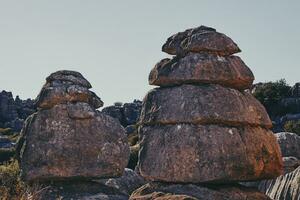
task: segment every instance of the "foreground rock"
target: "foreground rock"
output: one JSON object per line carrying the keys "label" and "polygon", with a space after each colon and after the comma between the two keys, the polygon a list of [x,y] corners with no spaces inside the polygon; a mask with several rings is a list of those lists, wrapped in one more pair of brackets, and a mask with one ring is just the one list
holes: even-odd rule
{"label": "foreground rock", "polygon": [[224,57],[208,54],[190,53],[183,57],[175,57],[172,59],[163,59],[154,67],[150,73],[149,77],[149,81],[150,85],[167,86],[174,85],[178,85],[186,83],[214,83],[238,89],[239,90],[249,89],[251,87],[254,77],[251,71],[240,58],[236,56]]}
{"label": "foreground rock", "polygon": [[239,128],[214,125],[199,125],[177,124],[179,125],[153,126],[141,127],[141,147],[139,160],[141,175],[152,181],[156,180],[170,182],[187,182],[191,183],[216,182],[222,183],[227,182],[266,179],[280,174],[282,169],[279,164],[281,161],[280,151],[276,140],[271,131],[257,127],[249,127]]}
{"label": "foreground rock", "polygon": [[282,174],[283,165],[280,148],[274,135],[270,130],[272,123],[264,107],[249,93],[243,90],[250,88],[254,78],[250,69],[243,63],[241,59],[231,55],[240,51],[237,45],[228,37],[212,28],[202,26],[172,35],[162,47],[165,52],[177,55],[173,58],[160,61],[151,72],[148,83],[161,86],[150,91],[144,99],[138,129],[140,150],[137,169],[144,178],[153,182],[138,189],[131,195],[130,200],[140,200],[163,199],[167,200],[224,199],[270,199],[265,195],[257,191],[246,189],[237,185],[238,181],[252,181],[276,177]]}
{"label": "foreground rock", "polygon": [[129,155],[129,148],[124,128],[114,119],[95,110],[101,103],[101,99],[87,89],[91,86],[78,72],[66,71],[59,71],[52,74],[47,78],[47,82],[42,89],[37,101],[38,111],[28,118],[25,126],[22,130],[22,134],[21,139],[18,144],[19,159],[22,172],[22,178],[26,181],[42,181],[71,180],[82,179],[88,180],[96,178],[103,178],[121,176],[127,164]]}
{"label": "foreground rock", "polygon": [[247,199],[252,200],[270,200],[270,198],[263,194],[255,190],[239,186],[215,186],[210,188],[206,187],[189,184],[181,185],[183,184],[172,184],[154,183],[150,183],[145,185],[137,190],[130,196],[129,200],[243,200]]}
{"label": "foreground rock", "polygon": [[266,181],[261,182],[259,186],[259,189],[264,192],[271,198],[275,200],[299,200],[300,198],[300,167],[297,168],[297,169],[292,172],[286,174],[277,178],[277,179]]}

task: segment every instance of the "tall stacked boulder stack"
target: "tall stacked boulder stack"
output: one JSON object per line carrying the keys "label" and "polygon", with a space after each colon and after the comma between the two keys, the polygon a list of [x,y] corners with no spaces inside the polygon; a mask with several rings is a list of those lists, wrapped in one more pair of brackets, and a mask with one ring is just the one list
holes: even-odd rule
{"label": "tall stacked boulder stack", "polygon": [[[103,187],[91,187],[93,179],[117,177],[122,175],[127,164],[129,155],[129,148],[124,128],[119,123],[116,119],[103,114],[96,110],[104,104],[96,94],[89,90],[91,85],[80,73],[72,71],[57,71],[49,76],[46,82],[36,100],[36,105],[39,110],[28,118],[21,132],[21,138],[18,144],[19,159],[21,168],[21,175],[24,180],[30,182],[58,182],[82,180],[74,185],[75,190],[69,193],[65,191],[57,191],[61,194],[77,199],[81,198],[80,188],[85,188],[84,193],[86,198],[88,191],[86,188],[91,188],[93,196],[97,192],[96,188],[103,190]],[[50,194],[49,199],[55,198],[53,190]],[[82,181],[87,183],[88,187],[83,187]],[[69,188],[73,187],[69,184],[67,184]]]}
{"label": "tall stacked boulder stack", "polygon": [[176,56],[171,59],[163,59],[153,68],[149,76],[149,83],[158,87],[150,91],[144,99],[140,120],[139,135],[141,144],[138,169],[143,177],[156,183],[150,183],[135,191],[131,196],[131,200],[170,199],[232,199],[236,200],[245,199],[270,199],[262,193],[248,189],[236,184],[240,181],[251,181],[278,177],[282,172],[282,162],[280,148],[271,130],[272,123],[264,108],[246,89],[250,88],[254,79],[252,72],[241,59],[233,54],[240,52],[239,48],[230,38],[210,27],[201,26],[172,35],[163,46],[162,51]]}

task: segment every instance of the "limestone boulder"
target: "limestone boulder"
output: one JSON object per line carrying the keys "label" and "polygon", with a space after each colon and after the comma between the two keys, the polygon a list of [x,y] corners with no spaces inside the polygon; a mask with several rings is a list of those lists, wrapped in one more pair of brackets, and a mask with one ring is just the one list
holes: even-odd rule
{"label": "limestone boulder", "polygon": [[17,150],[19,153],[20,164],[22,171],[22,176],[25,181],[67,180],[101,178],[121,176],[127,164],[129,156],[129,148],[124,128],[116,120],[93,109],[87,104],[81,103],[74,103],[60,104],[56,105],[50,109],[44,109],[40,110],[28,118],[21,134],[21,139],[18,144]]}
{"label": "limestone boulder", "polygon": [[174,55],[180,55],[186,52],[207,52],[211,53],[225,56],[240,52],[240,50],[236,43],[233,42],[229,37],[224,34],[218,32],[214,29],[209,27],[203,26],[199,27],[185,30],[184,32],[180,32],[168,38],[166,42],[162,47],[162,51]]}
{"label": "limestone boulder", "polygon": [[180,123],[203,124],[220,124],[232,126],[242,126],[247,125],[256,126],[260,126],[268,128],[272,127],[272,123],[264,107],[248,92],[241,92],[230,88],[226,88],[221,86],[212,84],[204,85],[195,85],[185,84],[177,87],[155,88],[149,92],[144,99],[143,106],[139,123],[148,125],[157,124],[173,124]]}
{"label": "limestone boulder", "polygon": [[141,148],[139,154],[139,168],[141,175],[148,180],[170,182],[193,183],[225,183],[273,178],[280,175],[283,167],[280,149],[272,132],[263,128],[255,127],[248,127],[238,128],[213,125],[200,125],[178,124],[176,125],[152,126],[147,126],[140,128]]}
{"label": "limestone boulder", "polygon": [[172,59],[164,59],[159,62],[152,70],[149,76],[149,81],[150,85],[166,86],[181,85],[179,84],[190,83],[196,84],[207,83],[214,83],[233,88],[240,90],[248,89],[251,87],[254,77],[251,71],[239,57],[235,56],[224,57],[211,54],[201,53],[188,53],[185,57],[181,57],[177,56]]}

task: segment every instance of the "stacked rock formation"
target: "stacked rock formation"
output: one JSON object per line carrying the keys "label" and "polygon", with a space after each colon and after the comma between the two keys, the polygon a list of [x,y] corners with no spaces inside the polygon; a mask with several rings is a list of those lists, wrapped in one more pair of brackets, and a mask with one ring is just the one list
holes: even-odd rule
{"label": "stacked rock formation", "polygon": [[[240,181],[250,181],[276,177],[282,173],[282,164],[280,148],[271,130],[272,123],[262,105],[248,92],[243,90],[250,88],[254,79],[252,72],[239,57],[231,55],[240,52],[239,47],[228,37],[212,28],[201,26],[172,35],[163,46],[162,51],[176,56],[171,59],[164,59],[157,64],[151,72],[149,78],[149,84],[161,86],[150,91],[144,98],[139,129],[141,148],[139,155],[139,166],[140,174],[146,179],[157,182],[163,182],[165,184],[151,183],[137,190],[131,195],[131,199],[154,199],[161,195],[166,199],[268,199],[268,197],[256,191],[249,191],[241,186],[233,187],[217,186],[213,184],[234,184]],[[192,185],[202,183],[202,186]],[[180,185],[190,183],[191,185]]]}
{"label": "stacked rock formation", "polygon": [[[50,75],[47,80],[36,100],[36,105],[39,110],[28,118],[22,130],[21,138],[18,144],[18,148],[22,177],[25,181],[34,182],[49,181],[53,182],[58,181],[72,181],[76,180],[87,181],[97,178],[105,178],[121,176],[127,164],[129,155],[129,148],[124,128],[119,123],[116,119],[103,114],[96,110],[104,104],[101,100],[95,93],[90,91],[91,85],[80,73],[72,71],[58,71]],[[73,191],[70,195],[79,199],[80,194],[76,195]],[[77,188],[75,191],[80,192]],[[67,187],[71,187],[69,183]]]}

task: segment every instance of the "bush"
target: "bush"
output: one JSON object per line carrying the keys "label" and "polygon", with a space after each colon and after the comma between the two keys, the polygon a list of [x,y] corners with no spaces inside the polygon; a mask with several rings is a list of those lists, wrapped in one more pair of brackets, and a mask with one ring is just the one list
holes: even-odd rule
{"label": "bush", "polygon": [[11,160],[11,161],[4,164],[5,165],[0,165],[0,194],[1,200],[41,200],[42,198],[42,193],[44,190],[41,186],[37,185],[29,186],[20,180],[19,174],[20,172],[18,162],[15,160]]}
{"label": "bush", "polygon": [[287,111],[281,109],[277,106],[280,100],[284,98],[289,97],[291,88],[286,82],[285,79],[281,79],[275,82],[270,82],[257,84],[255,88],[252,91],[253,95],[264,105],[267,111],[270,115],[279,115],[286,114]]}
{"label": "bush", "polygon": [[300,136],[300,120],[297,120],[293,121],[287,121],[284,126],[284,129],[285,131],[295,133]]}

